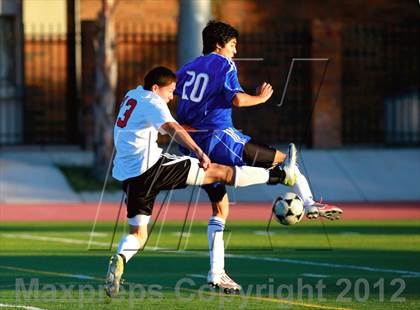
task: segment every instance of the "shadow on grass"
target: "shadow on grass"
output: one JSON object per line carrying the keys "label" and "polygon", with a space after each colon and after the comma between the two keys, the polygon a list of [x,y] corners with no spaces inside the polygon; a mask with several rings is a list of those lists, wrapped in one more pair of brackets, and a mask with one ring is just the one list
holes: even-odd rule
{"label": "shadow on grass", "polygon": [[[330,223],[330,222],[313,221],[309,222],[306,221],[293,226],[283,226],[275,222],[272,223],[270,231],[279,234],[324,234],[327,232],[328,234],[369,235],[420,235],[420,229],[419,223],[415,221],[406,221],[403,223],[395,223],[391,221],[382,224],[377,222],[372,222],[372,226],[369,222],[362,222],[358,221],[352,222],[347,221]],[[90,233],[94,222],[58,222],[54,223],[48,222],[18,222],[14,223],[8,222],[3,222],[0,227],[0,232],[85,232]],[[226,229],[234,232],[243,233],[263,232],[267,230],[267,222],[257,221],[258,222],[240,221],[231,221],[226,223]],[[164,229],[170,232],[178,232],[182,230],[183,222],[179,221],[166,221],[164,224]],[[115,222],[97,222],[95,230],[98,232],[112,233]],[[197,221],[192,223],[192,232],[202,232],[207,230],[207,222],[203,221]],[[126,223],[119,221],[118,228],[120,229]],[[161,226],[161,222],[156,222],[156,229]]]}

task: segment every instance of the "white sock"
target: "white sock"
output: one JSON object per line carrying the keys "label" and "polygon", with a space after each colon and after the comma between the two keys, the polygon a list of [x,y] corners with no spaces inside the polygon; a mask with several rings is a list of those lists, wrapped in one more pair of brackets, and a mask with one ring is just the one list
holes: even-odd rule
{"label": "white sock", "polygon": [[223,232],[224,228],[225,220],[219,217],[214,216],[209,219],[208,226],[208,241],[210,253],[210,271],[213,273],[220,273],[224,271],[224,249]]}
{"label": "white sock", "polygon": [[242,187],[257,184],[263,184],[268,182],[269,178],[269,171],[263,168],[246,166],[239,167],[235,166],[235,176],[234,187]]}
{"label": "white sock", "polygon": [[296,165],[297,174],[298,174],[296,183],[293,187],[293,191],[303,199],[305,207],[310,206],[314,203],[313,196],[308,182],[306,178],[303,174],[301,174],[297,166]]}
{"label": "white sock", "polygon": [[139,241],[136,236],[132,235],[133,234],[128,234],[121,239],[117,250],[117,254],[123,254],[127,263],[138,251],[140,247],[140,245]]}

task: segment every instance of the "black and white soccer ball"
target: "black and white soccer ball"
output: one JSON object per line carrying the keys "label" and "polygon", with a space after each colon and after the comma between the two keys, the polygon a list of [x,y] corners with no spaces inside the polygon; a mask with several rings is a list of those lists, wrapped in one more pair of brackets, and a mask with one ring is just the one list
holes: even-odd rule
{"label": "black and white soccer ball", "polygon": [[298,195],[294,193],[288,192],[283,197],[279,197],[274,201],[272,210],[275,218],[283,225],[292,225],[297,223],[301,221],[304,216],[304,204],[302,199]]}

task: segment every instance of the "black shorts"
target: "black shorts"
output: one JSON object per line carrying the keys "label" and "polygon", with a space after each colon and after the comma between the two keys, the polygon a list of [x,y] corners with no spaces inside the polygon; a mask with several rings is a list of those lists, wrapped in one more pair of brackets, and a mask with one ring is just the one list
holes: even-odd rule
{"label": "black shorts", "polygon": [[[139,176],[127,179],[122,182],[123,189],[127,196],[127,217],[132,218],[139,214],[151,216],[156,196],[162,190],[168,190],[180,188],[185,188],[187,185],[187,179],[191,165],[191,160],[186,157],[183,159],[175,155],[163,154],[156,164]],[[165,166],[168,162],[169,164]]]}
{"label": "black shorts", "polygon": [[[275,158],[276,150],[270,146],[255,142],[251,140],[245,144],[242,156],[244,162],[249,166],[253,166],[267,168],[271,167]],[[211,202],[217,202],[221,200],[226,193],[226,189],[224,184],[220,183],[216,183],[202,186],[202,187],[206,192]]]}

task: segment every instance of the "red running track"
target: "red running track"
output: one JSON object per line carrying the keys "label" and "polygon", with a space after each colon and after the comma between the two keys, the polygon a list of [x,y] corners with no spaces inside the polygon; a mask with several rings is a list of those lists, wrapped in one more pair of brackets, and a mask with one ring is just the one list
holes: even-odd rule
{"label": "red running track", "polygon": [[[60,203],[58,204],[0,204],[0,222],[23,221],[94,221],[98,209],[98,221],[114,221],[117,215],[119,207],[119,203],[105,203],[98,207],[97,203]],[[403,202],[347,203],[337,203],[338,206],[344,210],[342,220],[380,220],[393,219],[397,220],[410,219],[420,219],[420,202]],[[271,209],[270,203],[239,203],[231,205],[229,217],[230,220],[269,220]],[[173,203],[168,206],[166,220],[184,220],[187,210],[187,203]],[[201,203],[194,207],[190,207],[188,219],[207,220],[211,213],[211,208],[209,203]],[[121,211],[120,218],[124,218],[126,214],[124,205]],[[157,204],[154,210],[154,217],[155,217],[161,205]],[[165,212],[162,210],[160,220]]]}

